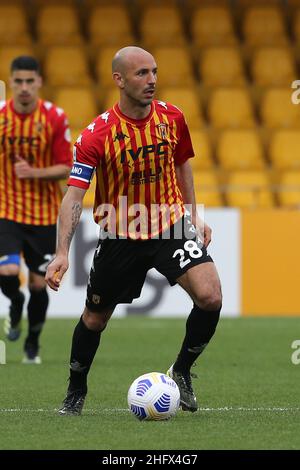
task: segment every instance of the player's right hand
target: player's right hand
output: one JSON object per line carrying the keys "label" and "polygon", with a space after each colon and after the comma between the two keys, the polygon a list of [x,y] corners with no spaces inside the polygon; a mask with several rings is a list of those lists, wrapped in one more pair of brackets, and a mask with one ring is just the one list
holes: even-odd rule
{"label": "player's right hand", "polygon": [[57,255],[53,260],[48,266],[45,277],[45,279],[47,283],[50,288],[56,291],[58,291],[62,279],[69,266],[68,260],[67,256],[65,256]]}

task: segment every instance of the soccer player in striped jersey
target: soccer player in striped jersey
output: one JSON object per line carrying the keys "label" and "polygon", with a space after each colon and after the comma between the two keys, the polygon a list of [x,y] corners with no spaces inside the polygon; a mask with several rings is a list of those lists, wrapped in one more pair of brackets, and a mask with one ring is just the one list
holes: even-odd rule
{"label": "soccer player in striped jersey", "polygon": [[30,293],[28,305],[28,332],[24,344],[24,363],[40,363],[39,350],[39,338],[46,316],[48,301],[45,278],[46,267],[55,252],[57,215],[62,196],[59,181],[68,176],[72,162],[72,155],[70,143],[70,133],[66,116],[63,110],[46,101],[39,99],[39,92],[42,82],[39,70],[39,65],[34,57],[22,56],[14,59],[11,65],[11,77],[12,99],[0,102],[0,287],[3,293],[11,302],[9,316],[4,325],[4,330],[8,339],[14,341],[20,337],[22,311],[25,298],[20,288],[19,274],[21,252],[29,271],[28,285]]}
{"label": "soccer player in striped jersey", "polygon": [[48,266],[46,279],[51,289],[58,290],[62,277],[68,267],[68,253],[70,244],[81,214],[83,197],[95,172],[97,180],[95,195],[94,218],[101,228],[99,241],[88,280],[86,305],[82,316],[74,331],[70,361],[70,383],[60,414],[80,414],[82,409],[87,391],[87,376],[100,341],[100,336],[118,303],[130,303],[139,296],[148,270],[154,267],[166,277],[171,285],[178,283],[189,295],[193,303],[193,307],[187,320],[185,337],[177,358],[167,373],[178,383],[181,396],[181,407],[194,413],[198,407],[192,386],[190,368],[209,342],[215,331],[219,318],[221,306],[221,286],[215,266],[206,249],[211,237],[211,230],[206,224],[201,224],[197,216],[192,174],[189,160],[194,154],[187,125],[181,111],[172,104],[154,100],[157,72],[157,68],[153,55],[142,49],[134,46],[124,48],[117,52],[112,63],[113,78],[120,91],[120,102],[96,118],[79,137],[74,149],[74,163],[68,183],[69,187],[62,203],[56,257]]}

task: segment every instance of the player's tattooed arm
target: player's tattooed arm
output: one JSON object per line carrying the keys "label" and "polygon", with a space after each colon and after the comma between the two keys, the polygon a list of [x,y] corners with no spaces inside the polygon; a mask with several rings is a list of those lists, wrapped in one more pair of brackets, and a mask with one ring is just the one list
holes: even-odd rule
{"label": "player's tattooed arm", "polygon": [[77,226],[79,222],[82,210],[82,201],[86,190],[70,186],[62,202],[59,218],[58,241],[57,246],[56,255],[52,262],[48,266],[45,278],[49,286],[56,291],[59,289],[62,278],[67,270],[69,265],[68,258],[68,254],[71,242]]}
{"label": "player's tattooed arm", "polygon": [[73,205],[72,208],[71,214],[72,218],[72,225],[70,230],[68,234],[67,233],[66,241],[68,249],[69,249],[73,236],[76,230],[76,228],[79,222],[82,210],[82,204],[76,201]]}
{"label": "player's tattooed arm", "polygon": [[67,191],[63,199],[60,211],[59,219],[58,240],[57,252],[62,254],[67,255],[69,250],[72,239],[78,225],[82,211],[82,202],[85,192],[85,190],[76,187],[70,186]]}

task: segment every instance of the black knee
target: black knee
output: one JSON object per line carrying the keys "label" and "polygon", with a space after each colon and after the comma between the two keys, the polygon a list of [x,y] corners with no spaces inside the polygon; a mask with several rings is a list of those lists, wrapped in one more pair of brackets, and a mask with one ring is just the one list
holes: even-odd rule
{"label": "black knee", "polygon": [[20,286],[20,281],[18,276],[17,275],[13,275],[9,276],[1,275],[0,278],[0,283],[1,289],[4,295],[10,299],[15,298],[18,293]]}

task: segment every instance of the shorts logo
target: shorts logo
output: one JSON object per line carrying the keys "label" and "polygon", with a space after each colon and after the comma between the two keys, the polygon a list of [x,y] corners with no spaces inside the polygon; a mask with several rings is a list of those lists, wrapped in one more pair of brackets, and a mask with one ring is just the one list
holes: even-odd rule
{"label": "shorts logo", "polygon": [[98,295],[93,294],[92,297],[92,302],[95,304],[99,304],[100,302],[100,296]]}
{"label": "shorts logo", "polygon": [[167,139],[167,124],[165,123],[161,123],[157,125],[158,130],[159,130],[160,135],[163,140]]}

